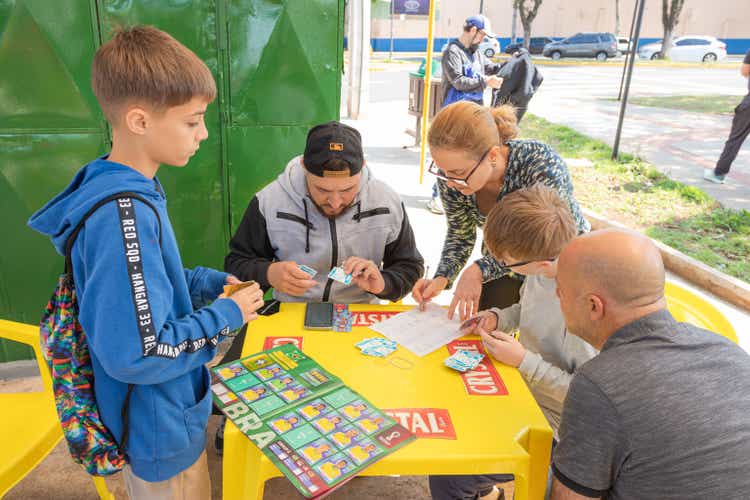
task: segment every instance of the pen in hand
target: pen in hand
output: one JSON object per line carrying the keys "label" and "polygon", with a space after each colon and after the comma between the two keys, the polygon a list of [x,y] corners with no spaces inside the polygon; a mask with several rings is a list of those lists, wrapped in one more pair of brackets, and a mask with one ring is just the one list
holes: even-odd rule
{"label": "pen in hand", "polygon": [[[426,308],[426,301],[422,300],[419,304],[419,310],[423,312]],[[429,265],[426,265],[425,268],[424,277],[423,275],[424,280],[427,280],[429,275]],[[422,291],[424,292],[424,285]]]}

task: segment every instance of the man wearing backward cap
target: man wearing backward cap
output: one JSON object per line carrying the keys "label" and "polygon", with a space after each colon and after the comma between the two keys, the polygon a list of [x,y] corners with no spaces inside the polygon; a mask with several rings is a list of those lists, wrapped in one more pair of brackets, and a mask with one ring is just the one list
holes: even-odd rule
{"label": "man wearing backward cap", "polygon": [[[278,178],[264,188],[253,197],[230,244],[230,251],[225,260],[225,269],[242,280],[256,280],[264,290],[273,287],[275,300],[291,302],[369,303],[382,299],[397,301],[408,293],[423,272],[423,260],[416,247],[414,235],[399,195],[388,186],[374,177],[364,161],[361,139],[358,131],[339,122],[333,121],[313,127],[308,134],[304,155],[293,158]],[[349,285],[328,279],[328,271],[338,265],[354,277]],[[314,277],[299,269],[300,263],[317,271]]]}

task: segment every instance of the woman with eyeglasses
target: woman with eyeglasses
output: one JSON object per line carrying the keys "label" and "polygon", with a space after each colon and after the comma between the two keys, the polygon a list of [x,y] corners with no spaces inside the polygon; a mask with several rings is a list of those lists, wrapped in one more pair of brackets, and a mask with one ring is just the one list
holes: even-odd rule
{"label": "woman with eyeglasses", "polygon": [[552,187],[570,207],[579,233],[588,231],[590,227],[573,195],[572,181],[563,159],[548,145],[537,140],[517,140],[518,128],[514,109],[510,104],[488,109],[473,102],[461,101],[445,107],[435,116],[428,133],[428,142],[432,159],[428,171],[437,177],[440,194],[447,220],[447,232],[439,265],[433,278],[420,279],[414,286],[412,293],[417,302],[424,305],[450,286],[461,272],[448,313],[451,320],[456,312],[462,321],[479,311],[493,307],[504,308],[518,301],[522,277],[514,276],[511,268],[495,260],[483,246],[483,257],[470,265],[461,273],[468,260],[476,241],[478,227],[483,227],[487,215],[497,201],[510,192],[539,183]]}

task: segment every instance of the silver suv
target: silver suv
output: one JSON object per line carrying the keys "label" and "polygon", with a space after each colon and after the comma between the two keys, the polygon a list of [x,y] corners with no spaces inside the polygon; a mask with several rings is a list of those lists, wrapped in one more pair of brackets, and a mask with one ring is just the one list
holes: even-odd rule
{"label": "silver suv", "polygon": [[563,57],[594,57],[599,61],[605,61],[609,57],[616,57],[618,54],[617,41],[614,35],[610,33],[579,33],[560,41],[550,43],[544,46],[543,55],[557,61]]}

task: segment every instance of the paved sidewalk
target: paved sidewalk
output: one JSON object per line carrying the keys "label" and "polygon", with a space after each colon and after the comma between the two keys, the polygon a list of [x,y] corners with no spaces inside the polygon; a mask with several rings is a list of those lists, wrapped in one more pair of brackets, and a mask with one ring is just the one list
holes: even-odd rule
{"label": "paved sidewalk", "polygon": [[[729,208],[750,210],[750,140],[741,150],[724,185],[713,184],[702,179],[704,168],[713,168],[722,150],[731,126],[732,116],[698,113],[662,108],[628,105],[623,131],[620,150],[638,155],[652,163],[656,168],[678,181],[700,188]],[[568,126],[582,133],[600,139],[612,147],[616,130],[619,111],[619,102],[605,99],[616,98],[619,85],[618,71],[565,68],[544,68],[545,81],[537,95],[531,101],[529,111],[554,123]],[[669,76],[648,69],[633,75],[634,96],[676,94],[696,95],[713,93],[731,95],[743,91],[739,75],[730,70],[713,70],[709,73],[704,71],[671,69]],[[681,73],[684,79],[680,87],[671,81],[659,81],[665,78],[679,79]],[[727,79],[720,87],[716,80]]]}
{"label": "paved sidewalk", "polygon": [[[432,177],[426,173],[423,184],[419,184],[419,149],[412,147],[413,138],[405,134],[404,130],[413,126],[413,118],[405,112],[406,102],[399,99],[393,100],[382,100],[370,107],[369,117],[356,121],[342,119],[362,132],[366,160],[376,176],[391,185],[401,196],[406,206],[409,219],[414,229],[416,240],[420,251],[433,273],[439,260],[446,229],[445,217],[432,214],[425,208],[431,193]],[[703,298],[716,307],[732,324],[739,338],[741,346],[750,352],[750,314],[698,289],[681,279],[671,275],[667,278],[677,283]],[[449,304],[453,293],[449,290],[440,295],[436,303]],[[481,233],[470,261],[480,256]],[[407,297],[404,302],[411,303],[411,297]],[[378,98],[377,92],[373,92],[373,97]]]}

